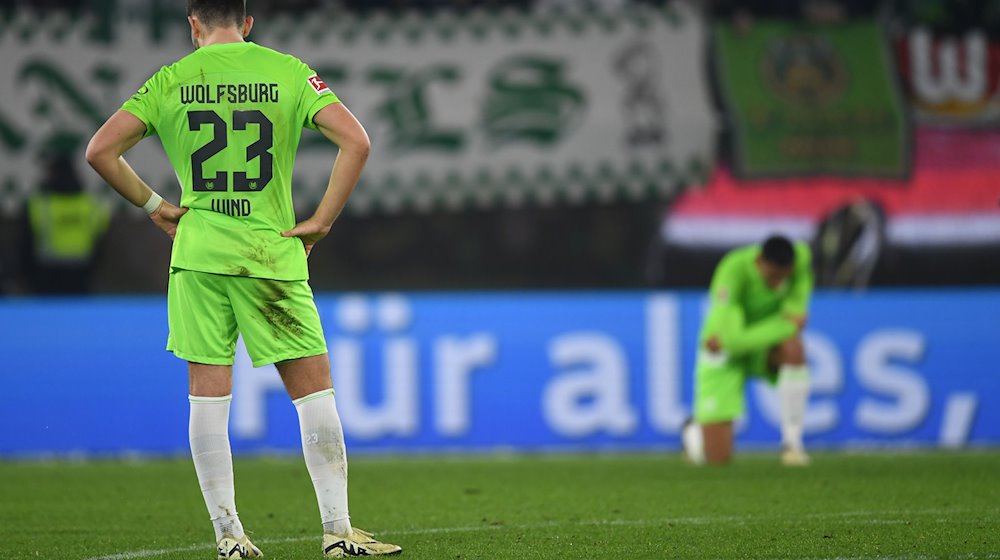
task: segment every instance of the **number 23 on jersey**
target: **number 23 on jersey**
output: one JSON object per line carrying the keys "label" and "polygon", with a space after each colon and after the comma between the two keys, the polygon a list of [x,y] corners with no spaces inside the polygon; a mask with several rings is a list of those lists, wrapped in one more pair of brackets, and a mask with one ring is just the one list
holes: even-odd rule
{"label": "number 23 on jersey", "polygon": [[[232,130],[237,131],[248,131],[248,125],[256,125],[258,132],[257,140],[246,148],[246,163],[259,157],[260,177],[249,178],[246,171],[232,171],[232,192],[258,192],[263,190],[273,178],[273,156],[270,151],[273,145],[273,123],[260,110],[234,110],[232,114]],[[213,139],[191,154],[192,186],[193,191],[208,192],[219,192],[229,190],[229,171],[217,171],[214,177],[204,178],[204,162],[228,148],[227,131],[227,124],[216,111],[208,110],[187,111],[189,131],[198,131],[204,126],[212,126]]]}

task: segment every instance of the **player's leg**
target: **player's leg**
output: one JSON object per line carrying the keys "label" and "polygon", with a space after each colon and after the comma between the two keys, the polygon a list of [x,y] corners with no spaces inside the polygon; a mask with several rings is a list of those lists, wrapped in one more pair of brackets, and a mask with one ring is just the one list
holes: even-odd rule
{"label": "player's leg", "polygon": [[219,558],[253,558],[262,556],[261,552],[247,537],[236,508],[233,466],[228,428],[232,386],[231,366],[202,364],[189,362],[189,394],[190,405],[189,438],[193,461],[201,490],[215,530]]}
{"label": "player's leg", "polygon": [[241,277],[232,284],[232,296],[238,322],[249,354],[255,366],[274,363],[298,412],[305,461],[316,491],[325,530],[346,533],[351,529],[347,504],[347,465],[342,428],[333,395],[331,375],[325,340],[311,290],[306,282],[289,282]]}
{"label": "player's leg", "polygon": [[347,492],[347,463],[343,432],[334,397],[329,360],[321,325],[310,288],[306,282],[284,282],[254,279],[242,279],[238,284],[240,296],[234,288],[234,301],[242,301],[237,307],[237,317],[248,351],[255,366],[274,362],[298,413],[305,462],[313,483],[324,529],[323,546],[324,554],[333,557],[345,556],[397,554],[401,547],[376,541],[371,535],[352,527],[349,516]]}
{"label": "player's leg", "polygon": [[332,388],[328,355],[324,354],[281,362],[276,366],[288,393],[292,399],[298,414],[304,459],[316,492],[324,532],[349,533],[351,529],[348,505],[347,484],[347,460],[343,432]]}
{"label": "player's leg", "polygon": [[331,557],[399,554],[401,547],[377,541],[368,533],[352,527],[349,515],[347,489],[347,460],[343,432],[332,388],[328,354],[300,358],[276,364],[287,391],[292,398],[298,412],[304,457],[316,494],[324,530],[323,545],[324,554]]}
{"label": "player's leg", "polygon": [[180,357],[189,360],[189,399],[190,403],[189,438],[193,460],[199,483],[215,532],[219,558],[249,558],[262,556],[261,552],[247,538],[236,509],[231,448],[228,433],[228,425],[232,386],[231,367],[236,338],[236,323],[228,302],[223,277],[191,271],[178,271],[171,274],[168,292],[168,313],[170,328],[168,348]]}
{"label": "player's leg", "polygon": [[695,378],[694,422],[686,425],[682,433],[682,438],[688,458],[694,463],[725,464],[731,460],[733,449],[733,420],[744,413],[744,365],[741,360],[728,357],[722,354],[702,351],[697,360]]}
{"label": "player's leg", "polygon": [[213,398],[231,398],[232,386],[232,365],[214,365],[188,362],[189,378],[189,394],[194,397]]}
{"label": "player's leg", "polygon": [[725,464],[731,461],[733,448],[733,420],[702,424],[701,427],[705,444],[705,456],[707,464]]}
{"label": "player's leg", "polygon": [[804,421],[810,390],[809,374],[803,344],[799,336],[786,341],[772,349],[768,357],[768,366],[771,371],[777,371],[776,387],[779,399],[782,442],[782,462],[791,466],[800,466],[809,464],[809,458],[805,451],[803,440]]}

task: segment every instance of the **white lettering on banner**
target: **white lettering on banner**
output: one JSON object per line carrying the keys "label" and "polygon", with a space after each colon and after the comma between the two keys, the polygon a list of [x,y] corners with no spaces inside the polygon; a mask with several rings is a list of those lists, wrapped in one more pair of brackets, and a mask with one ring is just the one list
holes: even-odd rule
{"label": "white lettering on banner", "polygon": [[344,331],[356,334],[362,333],[366,331],[370,328],[372,319],[367,300],[363,295],[357,294],[350,294],[340,298],[336,307],[335,318],[338,324]]}
{"label": "white lettering on banner", "polygon": [[646,300],[646,326],[647,378],[648,387],[647,404],[651,425],[658,431],[665,434],[677,434],[690,413],[688,407],[684,405],[681,393],[680,357],[681,353],[680,345],[679,304],[676,297],[665,295],[654,295]]}
{"label": "white lettering on banner", "polygon": [[820,433],[834,430],[840,422],[840,415],[836,396],[842,392],[844,383],[843,364],[835,343],[827,336],[807,330],[803,336],[810,367],[811,394],[810,401],[804,420],[804,431],[808,434]]}
{"label": "white lettering on banner", "polygon": [[958,448],[968,441],[978,405],[978,396],[973,392],[952,394],[947,400],[945,405],[939,440],[940,445],[947,448]]}
{"label": "white lettering on banner", "polygon": [[[807,330],[803,335],[810,372],[810,398],[804,421],[804,433],[808,435],[830,431],[836,428],[840,420],[839,408],[835,398],[842,391],[844,378],[842,361],[835,345],[827,336]],[[765,421],[776,428],[780,426],[780,404],[774,386],[762,381],[751,384],[757,407]],[[818,398],[823,396],[829,396],[834,398]]]}
{"label": "white lettering on banner", "polygon": [[451,436],[462,435],[468,431],[471,421],[472,407],[470,401],[471,390],[469,380],[472,373],[493,363],[497,357],[497,342],[494,336],[487,334],[479,334],[466,338],[448,336],[438,339],[434,344],[435,367],[434,388],[436,406],[435,415],[435,426],[441,434]]}
{"label": "white lettering on banner", "polygon": [[[387,338],[383,348],[383,392],[381,404],[375,406],[367,404],[364,392],[365,362],[360,341],[352,338],[336,337],[331,345],[334,385],[345,431],[359,438],[372,439],[390,435],[405,436],[415,434],[419,428],[418,389],[418,354],[415,340],[409,337],[393,336]],[[408,302],[399,295],[382,296],[378,303],[377,323],[382,331],[390,335],[401,332],[410,326],[411,316]],[[350,318],[340,325],[343,330],[361,335],[360,327],[365,327],[371,322],[361,315],[367,312],[367,306],[357,306],[357,300],[348,299],[349,313],[340,315],[338,319]]]}
{"label": "white lettering on banner", "polygon": [[898,330],[883,330],[874,332],[863,339],[856,354],[855,369],[859,383],[864,387],[895,402],[890,404],[884,400],[865,397],[860,400],[855,411],[854,420],[858,427],[871,432],[887,434],[902,433],[916,428],[927,416],[931,400],[929,388],[920,373],[891,363],[900,360],[916,362],[924,355],[925,342],[922,334],[916,331]]}
{"label": "white lettering on banner", "polygon": [[284,387],[273,364],[254,369],[241,336],[238,340],[233,369],[232,427],[235,436],[244,439],[258,439],[266,436],[267,416],[266,400],[269,393],[285,394]]}
{"label": "white lettering on banner", "polygon": [[556,367],[567,368],[579,366],[575,371],[565,372],[558,376],[545,387],[542,400],[544,417],[554,431],[564,436],[579,437],[602,432],[618,435],[626,435],[635,430],[638,422],[637,415],[628,401],[629,378],[627,361],[623,350],[615,338],[599,332],[576,332],[555,337],[549,344],[549,358]]}
{"label": "white lettering on banner", "polygon": [[967,33],[961,51],[964,55],[964,66],[961,62],[959,46],[954,39],[940,39],[935,47],[931,32],[924,27],[912,32],[909,39],[913,84],[920,101],[939,104],[952,100],[956,100],[968,103],[987,100],[987,40],[984,34],[978,31]]}
{"label": "white lettering on banner", "polygon": [[[411,438],[430,430],[441,437],[459,437],[470,432],[476,422],[491,425],[496,419],[475,417],[484,403],[475,400],[475,383],[484,375],[509,374],[512,383],[539,382],[498,368],[502,341],[495,332],[413,334],[414,319],[410,302],[401,295],[348,295],[338,299],[333,317],[340,331],[329,341],[338,406],[347,436],[368,440],[386,437]],[[521,355],[505,356],[502,364],[518,364],[545,352],[552,369],[542,367],[537,410],[552,433],[565,438],[581,438],[604,433],[627,440],[638,436],[644,414],[654,432],[675,437],[689,410],[681,381],[691,379],[691,371],[682,371],[681,299],[671,294],[652,294],[643,301],[644,327],[636,341],[602,331],[554,331],[552,336],[515,343]],[[924,333],[916,330],[878,329],[862,338],[852,353],[825,334],[809,330],[803,336],[811,370],[812,392],[805,419],[805,434],[816,435],[840,430],[843,423],[852,423],[851,429],[877,436],[905,435],[921,427],[930,412],[933,394],[918,365],[928,348]],[[240,339],[234,366],[233,434],[243,440],[259,440],[267,434],[269,397],[285,392],[273,365],[254,369]],[[936,397],[942,409],[937,440],[942,447],[959,447],[968,441],[980,406],[977,393],[961,391]],[[779,406],[773,390],[765,384],[752,384],[753,402],[766,424],[779,426]],[[842,399],[849,371],[862,391],[852,411]],[[630,355],[625,350],[641,340],[646,354]],[[377,397],[369,388],[375,375],[381,377]],[[420,410],[427,406],[429,425],[421,426]],[[736,422],[738,432],[749,427],[747,416]],[[420,392],[420,381],[431,384],[430,391]],[[853,367],[844,367],[848,356],[853,356]],[[632,397],[645,403],[645,413]],[[429,395],[428,402],[421,402],[421,395]]]}

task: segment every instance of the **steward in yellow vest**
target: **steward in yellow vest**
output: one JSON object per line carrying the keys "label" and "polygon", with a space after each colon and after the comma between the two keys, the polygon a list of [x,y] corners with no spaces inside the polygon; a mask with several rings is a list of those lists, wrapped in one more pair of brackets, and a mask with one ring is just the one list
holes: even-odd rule
{"label": "steward in yellow vest", "polygon": [[99,246],[108,225],[108,209],[91,195],[83,190],[69,157],[59,156],[48,161],[45,176],[39,192],[28,200],[26,216],[27,234],[30,242],[25,263],[29,290],[35,293],[84,293],[90,290],[90,282]]}

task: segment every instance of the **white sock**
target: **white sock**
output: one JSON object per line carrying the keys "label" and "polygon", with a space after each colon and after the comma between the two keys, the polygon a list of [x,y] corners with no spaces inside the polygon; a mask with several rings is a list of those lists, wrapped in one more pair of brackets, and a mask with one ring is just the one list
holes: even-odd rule
{"label": "white sock", "polygon": [[805,413],[809,398],[810,384],[808,367],[804,365],[786,365],[779,367],[777,387],[780,405],[780,411],[782,442],[783,446],[793,449],[804,450],[803,433]]}
{"label": "white sock", "polygon": [[190,407],[189,437],[192,456],[202,493],[214,527],[217,542],[225,533],[237,538],[244,536],[245,532],[239,519],[235,504],[234,481],[231,450],[228,434],[228,423],[231,395],[223,397],[201,397],[189,395]]}
{"label": "white sock", "polygon": [[690,421],[683,426],[681,435],[684,449],[691,463],[697,465],[705,464],[706,460],[704,449],[704,440],[701,426],[694,421]]}
{"label": "white sock", "polygon": [[305,396],[294,401],[298,414],[305,462],[316,492],[321,518],[325,532],[347,534],[352,530],[348,509],[347,484],[347,460],[342,427],[337,410],[332,388]]}

